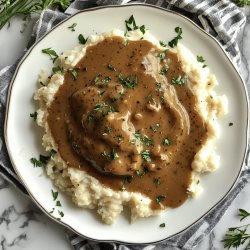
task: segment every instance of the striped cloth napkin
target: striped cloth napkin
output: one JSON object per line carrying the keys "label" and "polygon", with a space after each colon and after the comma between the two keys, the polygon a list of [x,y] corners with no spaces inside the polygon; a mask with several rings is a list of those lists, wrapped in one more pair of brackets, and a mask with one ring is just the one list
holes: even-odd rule
{"label": "striped cloth napkin", "polygon": [[[106,0],[95,0],[90,1],[84,0],[79,0],[72,3],[65,13],[49,10],[43,12],[36,26],[36,32],[30,41],[28,48],[38,39],[54,26],[64,19],[80,10],[103,5],[135,3],[146,3],[156,5],[166,9],[171,9],[188,17],[194,21],[205,30],[211,34],[221,43],[236,66],[240,66],[240,54],[236,39],[239,31],[244,27],[246,20],[244,14],[234,4],[227,0],[170,0],[172,1],[156,0],[135,1],[123,0],[114,1]],[[146,246],[138,245],[127,245],[116,243],[103,243],[91,241],[83,238],[73,233],[68,233],[68,238],[75,250],[83,250],[87,249],[100,250],[109,250],[113,249],[122,250],[139,250],[178,249],[189,250],[194,248],[206,235],[210,233],[223,215],[228,207],[248,181],[250,174],[249,168],[245,166],[242,172],[239,180],[234,188],[223,201],[201,220],[187,230],[170,239],[156,245],[150,245]],[[0,70],[0,149],[0,174],[10,182],[25,193],[26,192],[15,173],[9,159],[4,140],[4,120],[8,87],[15,70],[20,59],[13,65]]]}

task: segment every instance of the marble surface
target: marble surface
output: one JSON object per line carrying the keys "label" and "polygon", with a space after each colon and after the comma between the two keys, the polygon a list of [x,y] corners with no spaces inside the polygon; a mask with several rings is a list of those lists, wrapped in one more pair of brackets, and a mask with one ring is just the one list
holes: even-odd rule
{"label": "marble surface", "polygon": [[[5,250],[17,250],[21,249],[30,250],[56,249],[65,250],[70,250],[72,248],[66,238],[65,233],[66,229],[52,221],[46,216],[32,203],[28,197],[8,183],[0,176],[0,249]],[[0,69],[13,63],[17,58],[21,56],[30,36],[35,20],[34,18],[27,24],[21,19],[15,18],[11,23],[9,28],[5,27],[0,32],[0,46],[1,50],[0,63]],[[201,243],[194,250],[216,250],[223,249],[223,245],[221,241],[226,232],[228,227],[241,225],[237,216],[239,207],[250,211],[250,201],[249,197],[250,191],[250,182],[241,192],[238,196],[209,236],[205,236]],[[250,84],[250,7],[246,7],[242,9],[245,13],[247,17],[247,23],[245,29],[239,37],[239,43],[242,54],[242,63],[240,71],[247,84]],[[250,223],[250,219],[246,221],[246,223]],[[237,249],[244,249],[243,247]]]}

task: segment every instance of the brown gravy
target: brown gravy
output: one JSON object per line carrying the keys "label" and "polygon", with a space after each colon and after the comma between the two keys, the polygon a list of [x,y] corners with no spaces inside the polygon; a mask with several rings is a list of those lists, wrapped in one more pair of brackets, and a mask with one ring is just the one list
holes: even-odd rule
{"label": "brown gravy", "polygon": [[74,69],[75,77],[71,70],[65,72],[65,79],[49,109],[48,124],[61,156],[70,167],[81,169],[98,179],[102,184],[115,190],[123,190],[139,192],[151,198],[153,210],[162,207],[176,207],[182,204],[187,198],[187,189],[191,180],[191,164],[196,153],[206,139],[206,126],[194,107],[196,99],[189,87],[189,79],[184,75],[177,57],[173,52],[160,53],[149,41],[130,41],[126,47],[122,38],[118,37],[112,37],[87,48],[86,55],[77,65]]}

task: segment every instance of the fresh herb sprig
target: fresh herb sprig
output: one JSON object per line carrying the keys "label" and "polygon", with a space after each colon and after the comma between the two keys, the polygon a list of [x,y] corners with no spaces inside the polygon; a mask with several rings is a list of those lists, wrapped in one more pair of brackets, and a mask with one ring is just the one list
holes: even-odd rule
{"label": "fresh herb sprig", "polygon": [[131,15],[128,20],[125,20],[126,30],[125,35],[126,37],[127,32],[130,31],[136,30],[138,29],[143,33],[141,34],[145,34],[146,30],[145,25],[138,26],[137,27],[136,22],[133,15]]}
{"label": "fresh herb sprig", "polygon": [[3,1],[0,1],[0,29],[2,29],[3,28],[5,24],[9,22],[11,18],[17,15],[21,15],[25,17],[29,17],[32,13],[41,13],[42,11],[43,10],[48,8],[54,5],[58,6],[63,9],[66,9],[69,5],[71,1],[69,0],[17,0],[13,0],[9,1],[5,0],[1,0]]}
{"label": "fresh herb sprig", "polygon": [[[241,245],[247,243],[247,245],[245,249],[250,249],[250,235],[248,232],[248,228],[250,225],[250,224],[246,224],[241,226],[236,227],[232,227],[228,228],[228,232],[226,233],[224,238],[222,241],[224,244],[224,248],[226,248],[230,249],[231,247],[236,248],[237,248]],[[247,211],[243,209],[239,209],[239,211],[238,215],[241,219],[239,220],[241,221],[250,216],[250,213]]]}
{"label": "fresh herb sprig", "polygon": [[49,56],[53,62],[54,63],[58,57],[58,55],[54,50],[50,48],[45,48],[47,49],[42,49],[42,53],[49,55]]}
{"label": "fresh herb sprig", "polygon": [[249,5],[250,5],[250,0],[233,0],[233,1],[237,6],[242,7]]}

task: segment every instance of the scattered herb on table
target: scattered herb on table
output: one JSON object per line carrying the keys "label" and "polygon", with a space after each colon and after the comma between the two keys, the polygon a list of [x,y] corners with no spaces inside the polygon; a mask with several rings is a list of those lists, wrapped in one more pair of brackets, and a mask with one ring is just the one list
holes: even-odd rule
{"label": "scattered herb on table", "polygon": [[249,5],[250,5],[250,0],[233,0],[233,1],[237,6],[242,7]]}
{"label": "scattered herb on table", "polygon": [[45,9],[49,8],[53,5],[57,5],[58,6],[64,10],[68,7],[71,1],[69,0],[39,0],[41,1],[35,0],[13,0],[9,1],[0,1],[0,29],[2,29],[5,24],[9,22],[11,18],[17,15],[21,15],[25,17],[25,18],[29,17],[33,13],[40,13]]}
{"label": "scattered herb on table", "polygon": [[38,120],[37,119],[37,114],[38,114],[36,110],[34,113],[30,113],[30,117],[33,118],[34,121]]}
{"label": "scattered herb on table", "polygon": [[177,45],[180,39],[181,41],[182,37],[182,28],[178,27],[177,28],[176,26],[175,31],[177,34],[177,36],[171,40],[168,44],[171,48],[174,48],[176,45],[177,47]]}
{"label": "scattered herb on table", "polygon": [[[247,242],[246,250],[247,249],[249,249],[250,245],[250,235],[248,232],[248,228],[250,225],[250,224],[246,224],[241,226],[236,227],[232,227],[228,228],[228,232],[225,235],[223,240],[222,241],[224,244],[224,248],[226,248],[230,249],[231,247],[236,248],[237,248],[241,245],[245,244]],[[243,209],[239,209],[239,211],[238,215],[241,219],[239,220],[241,221],[250,216],[250,213],[247,211]]]}
{"label": "scattered herb on table", "polygon": [[164,228],[165,227],[165,223],[161,223],[159,226],[159,227]]}
{"label": "scattered herb on table", "polygon": [[53,62],[54,63],[58,57],[58,55],[54,50],[50,48],[45,48],[47,49],[42,49],[42,53],[49,55],[51,59]]}
{"label": "scattered herb on table", "polygon": [[73,23],[72,25],[67,28],[69,29],[73,32],[74,32],[77,25],[77,23]]}
{"label": "scattered herb on table", "polygon": [[88,38],[87,36],[86,40],[82,34],[79,34],[78,39],[79,43],[83,45],[86,44],[86,43],[88,39]]}

